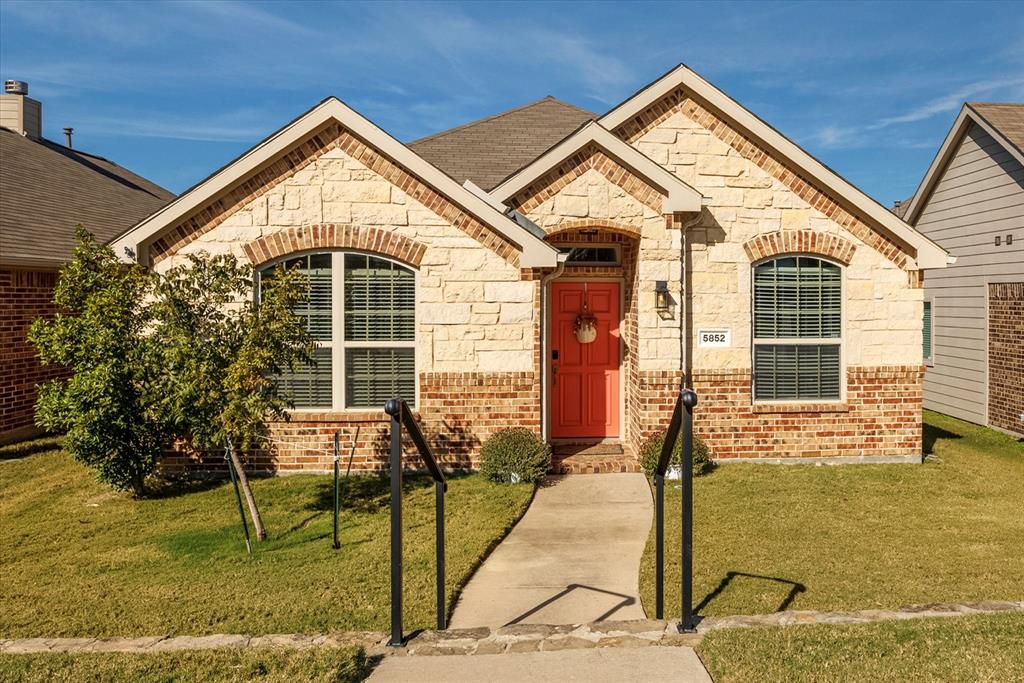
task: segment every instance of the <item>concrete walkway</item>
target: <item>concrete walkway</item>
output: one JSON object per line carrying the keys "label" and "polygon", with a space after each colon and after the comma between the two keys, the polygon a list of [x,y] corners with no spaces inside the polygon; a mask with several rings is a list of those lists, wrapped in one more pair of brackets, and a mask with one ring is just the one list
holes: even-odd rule
{"label": "concrete walkway", "polygon": [[693,649],[688,647],[654,647],[638,649],[611,648],[473,656],[391,657],[385,658],[367,680],[374,683],[407,683],[411,681],[428,681],[432,683],[521,683],[525,681],[550,681],[595,683],[628,681],[690,683],[711,683],[711,679]]}
{"label": "concrete walkway", "polygon": [[497,627],[513,624],[576,624],[594,621],[640,619],[645,618],[638,591],[640,559],[652,524],[653,506],[649,487],[643,474],[602,474],[549,477],[538,491],[527,513],[473,576],[460,597],[452,618],[452,628]]}

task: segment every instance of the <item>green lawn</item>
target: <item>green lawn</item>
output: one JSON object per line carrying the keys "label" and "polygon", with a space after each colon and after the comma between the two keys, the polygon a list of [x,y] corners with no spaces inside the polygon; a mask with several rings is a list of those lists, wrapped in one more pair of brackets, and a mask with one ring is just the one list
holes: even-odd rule
{"label": "green lawn", "polygon": [[848,625],[817,625],[723,630],[710,633],[698,647],[699,655],[717,683],[744,682],[836,681],[851,682],[904,681],[927,682],[966,681],[999,683],[1024,680],[1024,615],[1019,613]]}
{"label": "green lawn", "polygon": [[[53,440],[0,450],[0,555],[3,571],[0,599],[0,637],[35,637],[134,636],[163,634],[266,633],[388,629],[389,619],[389,532],[388,481],[377,477],[352,477],[344,504],[340,551],[331,549],[331,477],[303,475],[254,480],[253,484],[271,539],[255,546],[253,556],[246,556],[234,494],[229,483],[206,484],[139,502],[95,482],[90,472],[67,457]],[[449,604],[454,605],[454,592],[521,515],[533,495],[531,485],[493,485],[477,475],[453,477],[447,497],[447,580]],[[429,478],[407,476],[405,503],[406,630],[434,625],[434,486]]]}
{"label": "green lawn", "polygon": [[[1009,436],[936,414],[926,413],[925,446],[931,455],[924,464],[810,466],[722,465],[709,475],[695,479],[694,546],[694,593],[697,612],[707,615],[766,613],[784,609],[840,610],[891,607],[916,603],[1024,598],[1024,447]],[[666,494],[666,617],[679,615],[679,491],[673,487]],[[654,595],[653,530],[641,568],[641,592],[647,612],[653,615]]]}
{"label": "green lawn", "polygon": [[212,650],[166,653],[90,653],[18,655],[0,655],[0,681],[20,681],[25,683],[80,682],[100,683],[130,681],[134,683],[165,683],[169,681],[204,681],[212,683],[238,682],[285,683],[300,681],[331,683],[355,683],[364,679],[369,670],[365,655],[360,648],[320,648],[313,650],[291,650],[269,649],[247,650]]}

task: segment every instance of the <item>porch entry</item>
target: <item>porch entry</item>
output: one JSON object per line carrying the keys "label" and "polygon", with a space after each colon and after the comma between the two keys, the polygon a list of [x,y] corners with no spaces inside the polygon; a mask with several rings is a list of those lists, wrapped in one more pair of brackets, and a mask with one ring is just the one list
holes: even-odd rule
{"label": "porch entry", "polygon": [[[620,284],[616,282],[556,282],[551,284],[551,325],[550,354],[551,376],[550,416],[551,422],[549,433],[551,438],[618,438],[620,434]],[[591,323],[597,328],[593,340],[586,343],[580,341],[589,337],[578,329]]]}

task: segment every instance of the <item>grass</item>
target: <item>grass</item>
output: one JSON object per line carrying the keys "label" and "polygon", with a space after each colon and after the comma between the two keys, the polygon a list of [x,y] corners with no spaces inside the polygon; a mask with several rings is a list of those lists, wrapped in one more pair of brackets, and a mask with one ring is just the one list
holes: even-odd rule
{"label": "grass", "polygon": [[848,625],[815,625],[712,631],[698,647],[699,655],[717,683],[756,681],[841,681],[845,682],[912,681],[918,682],[975,681],[1024,681],[1024,615],[1019,613]]}
{"label": "grass", "polygon": [[355,683],[364,679],[368,672],[366,657],[361,648],[320,648],[313,650],[292,650],[270,649],[235,650],[226,649],[160,653],[86,653],[64,654],[0,655],[0,681],[21,681],[25,683],[39,683],[88,681],[95,683],[130,681],[137,683],[164,683],[170,681],[205,681],[213,683],[241,682],[286,683],[299,680],[328,683]]}
{"label": "grass", "polygon": [[[137,502],[96,482],[88,470],[71,460],[52,439],[43,446],[24,444],[18,447],[33,454],[0,462],[0,555],[3,559],[3,589],[0,593],[0,637],[77,637],[176,634],[321,632],[347,630],[387,630],[389,622],[389,483],[382,477],[352,477],[343,504],[340,551],[331,549],[332,489],[330,476],[302,475],[254,480],[253,487],[270,534],[270,541],[254,544],[253,556],[246,556],[234,494],[229,483],[211,482]],[[521,516],[533,495],[531,485],[494,485],[476,474],[451,478],[447,500],[447,593],[452,606],[456,591],[482,559]],[[405,630],[434,625],[434,486],[428,477],[405,477]]]}
{"label": "grass", "polygon": [[[694,591],[696,612],[706,615],[766,613],[786,609],[840,610],[894,607],[906,604],[989,599],[1024,600],[1024,445],[1001,433],[932,413],[925,413],[925,447],[932,455],[922,465],[772,466],[749,464],[722,465],[709,475],[694,480]],[[679,615],[679,491],[673,487],[666,491],[666,618]],[[641,568],[641,594],[649,615],[654,613],[654,539],[652,530]]]}

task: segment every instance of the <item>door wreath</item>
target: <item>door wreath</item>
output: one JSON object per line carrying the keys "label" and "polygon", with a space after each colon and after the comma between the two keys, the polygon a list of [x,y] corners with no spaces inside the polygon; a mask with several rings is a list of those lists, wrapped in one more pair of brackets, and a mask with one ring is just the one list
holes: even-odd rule
{"label": "door wreath", "polygon": [[585,282],[582,309],[575,319],[573,331],[578,342],[582,344],[588,344],[594,342],[597,336],[597,318],[590,312],[589,307],[587,286]]}

